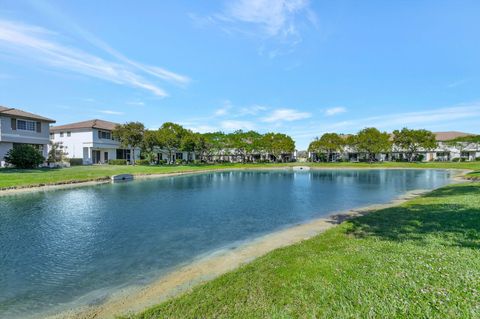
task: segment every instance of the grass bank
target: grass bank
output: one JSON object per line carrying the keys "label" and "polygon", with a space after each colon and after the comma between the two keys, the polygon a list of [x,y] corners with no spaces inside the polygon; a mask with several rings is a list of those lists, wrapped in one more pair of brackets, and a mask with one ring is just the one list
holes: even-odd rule
{"label": "grass bank", "polygon": [[383,209],[346,222],[313,238],[292,246],[276,250],[236,270],[195,288],[188,293],[131,317],[136,319],[169,318],[474,318],[480,317],[480,182],[447,186],[396,207]]}
{"label": "grass bank", "polygon": [[55,169],[38,169],[28,170],[6,169],[0,169],[0,189],[6,188],[27,187],[49,185],[107,179],[113,175],[127,173],[138,175],[153,174],[163,174],[223,169],[234,168],[267,168],[284,166],[307,165],[314,167],[319,167],[336,168],[340,167],[361,168],[391,168],[395,167],[402,168],[438,168],[467,169],[479,171],[470,175],[473,178],[480,178],[480,167],[480,162],[448,163],[407,163],[387,162],[374,164],[362,163],[299,163],[277,164],[229,164],[207,165],[165,166],[120,166],[110,165],[78,166],[69,168]]}

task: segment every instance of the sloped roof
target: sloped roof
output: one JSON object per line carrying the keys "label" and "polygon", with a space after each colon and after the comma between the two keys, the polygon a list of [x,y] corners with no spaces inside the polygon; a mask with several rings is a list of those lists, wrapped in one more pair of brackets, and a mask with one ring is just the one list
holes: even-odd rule
{"label": "sloped roof", "polygon": [[110,130],[110,131],[114,130],[116,126],[120,125],[121,124],[97,119],[91,119],[93,120],[90,120],[79,122],[62,125],[58,126],[54,126],[49,129],[52,131],[66,130],[83,129],[88,129],[93,128],[106,130]]}
{"label": "sloped roof", "polygon": [[476,135],[474,134],[469,133],[454,131],[447,131],[445,132],[434,132],[437,141],[447,141],[455,139],[460,137],[471,136]]}
{"label": "sloped roof", "polygon": [[28,112],[14,108],[4,107],[5,106],[0,106],[0,115],[3,114],[13,117],[16,117],[29,119],[41,121],[51,123],[55,123],[56,121],[52,119]]}

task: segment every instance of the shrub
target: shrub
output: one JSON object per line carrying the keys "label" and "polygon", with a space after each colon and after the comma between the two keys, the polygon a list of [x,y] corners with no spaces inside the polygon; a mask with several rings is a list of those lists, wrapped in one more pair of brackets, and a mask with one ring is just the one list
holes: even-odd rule
{"label": "shrub", "polygon": [[5,157],[5,163],[12,165],[17,168],[24,169],[32,168],[36,168],[46,160],[42,155],[39,150],[37,150],[34,146],[26,144],[15,145],[17,146],[8,151]]}
{"label": "shrub", "polygon": [[112,159],[108,161],[108,164],[111,165],[127,165],[127,160],[123,159]]}
{"label": "shrub", "polygon": [[150,160],[146,159],[139,159],[141,160],[137,160],[136,159],[135,164],[140,165],[149,165],[151,164]]}
{"label": "shrub", "polygon": [[460,162],[460,158],[452,158],[452,160],[450,161],[455,162]]}
{"label": "shrub", "polygon": [[415,160],[420,162],[424,160],[425,156],[422,154],[418,154],[416,158],[417,159]]}
{"label": "shrub", "polygon": [[167,163],[167,161],[165,160],[159,160],[158,163],[160,165],[166,165]]}
{"label": "shrub", "polygon": [[81,158],[70,158],[69,160],[70,166],[79,166],[83,165],[83,159]]}

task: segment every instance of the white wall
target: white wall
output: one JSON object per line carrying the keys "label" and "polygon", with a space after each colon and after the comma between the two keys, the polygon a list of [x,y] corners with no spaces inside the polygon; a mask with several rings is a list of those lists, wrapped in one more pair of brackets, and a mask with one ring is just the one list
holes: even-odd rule
{"label": "white wall", "polygon": [[67,130],[63,131],[64,135],[63,137],[60,137],[60,132],[55,132],[52,141],[55,142],[61,142],[64,147],[64,151],[68,153],[67,158],[83,158],[83,148],[85,145],[85,143],[89,143],[90,147],[93,142],[93,134],[91,130],[84,129],[86,130],[71,130],[71,135],[69,138],[67,135]]}

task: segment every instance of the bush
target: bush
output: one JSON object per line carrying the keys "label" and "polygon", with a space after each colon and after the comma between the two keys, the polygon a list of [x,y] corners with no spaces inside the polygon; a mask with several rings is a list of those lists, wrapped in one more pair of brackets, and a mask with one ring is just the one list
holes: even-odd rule
{"label": "bush", "polygon": [[160,165],[166,165],[167,163],[167,161],[165,160],[159,160],[158,163]]}
{"label": "bush", "polygon": [[140,165],[149,165],[151,164],[150,160],[146,159],[139,159],[141,160],[137,160],[136,159],[135,164]]}
{"label": "bush", "polygon": [[455,162],[460,162],[460,158],[452,158],[452,160],[450,161]]}
{"label": "bush", "polygon": [[424,160],[425,156],[422,154],[418,154],[416,158],[417,159],[415,160],[420,162]]}
{"label": "bush", "polygon": [[83,165],[83,159],[81,158],[70,158],[69,160],[70,166],[79,166]]}
{"label": "bush", "polygon": [[16,146],[8,151],[5,157],[5,163],[12,165],[17,168],[24,169],[32,168],[36,168],[43,163],[44,163],[45,159],[40,152],[40,151],[31,145],[25,144],[16,145]]}
{"label": "bush", "polygon": [[123,159],[112,159],[108,161],[108,164],[111,165],[127,165],[127,160]]}

